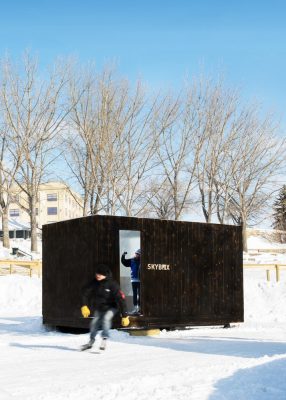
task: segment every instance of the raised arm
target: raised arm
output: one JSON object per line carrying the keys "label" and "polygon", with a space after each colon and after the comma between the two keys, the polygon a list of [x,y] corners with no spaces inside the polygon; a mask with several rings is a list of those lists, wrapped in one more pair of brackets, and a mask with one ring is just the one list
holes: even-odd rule
{"label": "raised arm", "polygon": [[126,259],[125,256],[127,253],[128,252],[124,252],[121,257],[121,263],[126,267],[130,267],[131,265],[131,259]]}

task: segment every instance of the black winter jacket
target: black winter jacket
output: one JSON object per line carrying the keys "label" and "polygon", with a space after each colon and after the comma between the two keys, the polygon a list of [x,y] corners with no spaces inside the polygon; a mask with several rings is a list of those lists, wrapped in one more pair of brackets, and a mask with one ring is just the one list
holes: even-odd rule
{"label": "black winter jacket", "polygon": [[107,277],[107,278],[98,282],[95,278],[82,288],[82,305],[88,305],[92,310],[105,311],[111,308],[119,309],[122,316],[125,317],[127,316],[127,308],[124,294],[121,290],[117,282],[111,279],[111,277]]}

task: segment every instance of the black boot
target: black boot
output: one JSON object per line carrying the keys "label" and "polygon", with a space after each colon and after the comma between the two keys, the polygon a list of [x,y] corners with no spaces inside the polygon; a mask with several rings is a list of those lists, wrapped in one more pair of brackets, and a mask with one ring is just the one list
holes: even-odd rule
{"label": "black boot", "polygon": [[93,345],[95,341],[94,339],[90,339],[90,341],[86,344],[81,346],[81,351],[84,351],[89,349],[92,348]]}

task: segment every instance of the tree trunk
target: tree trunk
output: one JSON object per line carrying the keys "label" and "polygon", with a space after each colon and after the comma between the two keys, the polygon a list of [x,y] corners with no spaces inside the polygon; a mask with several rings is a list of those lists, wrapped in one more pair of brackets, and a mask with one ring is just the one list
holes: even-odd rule
{"label": "tree trunk", "polygon": [[248,252],[247,239],[247,238],[246,221],[242,221],[242,236],[243,246],[243,250],[244,252]]}
{"label": "tree trunk", "polygon": [[31,235],[31,250],[32,252],[36,252],[38,251],[37,234],[37,230],[36,211],[36,196],[33,196],[30,200],[30,204],[31,208],[30,211],[30,215]]}
{"label": "tree trunk", "polygon": [[4,211],[2,215],[2,221],[3,239],[3,247],[8,248],[10,248],[9,229],[8,218],[8,212],[6,211]]}

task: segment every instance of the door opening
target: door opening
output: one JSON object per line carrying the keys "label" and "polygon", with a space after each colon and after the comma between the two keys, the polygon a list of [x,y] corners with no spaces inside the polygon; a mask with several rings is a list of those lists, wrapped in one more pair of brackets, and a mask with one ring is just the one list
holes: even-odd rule
{"label": "door opening", "polygon": [[119,230],[120,270],[120,285],[122,290],[126,296],[127,308],[129,313],[139,315],[142,306],[140,293],[141,291],[140,273],[141,253],[141,244],[140,231],[124,230]]}

